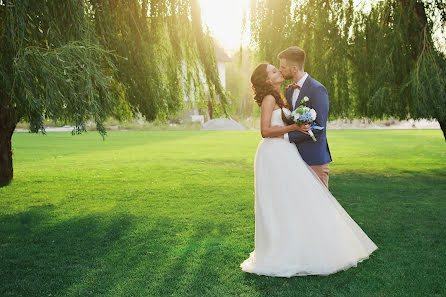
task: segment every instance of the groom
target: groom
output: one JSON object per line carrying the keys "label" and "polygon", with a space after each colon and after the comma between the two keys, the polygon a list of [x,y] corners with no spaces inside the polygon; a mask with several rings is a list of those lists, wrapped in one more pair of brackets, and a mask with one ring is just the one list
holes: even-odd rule
{"label": "groom", "polygon": [[[328,94],[326,88],[320,83],[308,75],[308,73],[304,72],[305,54],[304,50],[294,45],[279,53],[278,58],[280,61],[280,71],[285,79],[295,81],[292,85],[288,86],[285,93],[286,99],[291,111],[295,110],[300,104],[303,97],[307,96],[310,100],[305,105],[315,110],[317,114],[316,121],[317,125],[321,126],[326,128],[329,106]],[[305,134],[298,131],[291,132],[284,135],[284,139],[296,144],[299,152],[303,159],[315,172],[319,177],[323,184],[328,188],[329,171],[329,164],[332,160],[327,141],[326,134],[326,129],[321,130],[312,130],[317,140],[313,142],[312,138]]]}

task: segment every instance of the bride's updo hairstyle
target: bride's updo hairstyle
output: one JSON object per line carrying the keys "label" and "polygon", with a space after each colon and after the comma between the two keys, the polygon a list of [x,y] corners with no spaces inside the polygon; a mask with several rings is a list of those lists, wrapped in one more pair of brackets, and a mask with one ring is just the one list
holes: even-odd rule
{"label": "bride's updo hairstyle", "polygon": [[272,85],[266,82],[268,78],[267,66],[270,65],[267,63],[261,63],[256,67],[251,76],[251,81],[252,87],[254,94],[254,100],[260,107],[264,98],[268,95],[272,95],[275,99],[276,104],[282,109],[281,111],[282,115],[282,120],[287,124],[292,124],[292,122],[286,118],[283,111],[282,107],[288,107],[287,103],[278,91],[274,89]]}

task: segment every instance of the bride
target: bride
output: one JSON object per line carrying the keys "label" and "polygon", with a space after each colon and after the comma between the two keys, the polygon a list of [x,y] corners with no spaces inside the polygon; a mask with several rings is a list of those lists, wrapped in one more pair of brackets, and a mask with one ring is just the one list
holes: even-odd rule
{"label": "bride", "polygon": [[312,275],[327,275],[355,266],[378,248],[346,212],[312,170],[301,157],[295,145],[281,138],[283,134],[293,131],[300,131],[304,133],[309,130],[308,126],[293,124],[287,125],[290,112],[286,107],[286,103],[280,95],[280,85],[284,80],[283,76],[272,64],[260,64],[254,71],[251,77],[256,102],[261,108],[261,133],[263,138],[258,147],[255,160],[255,249],[240,266],[243,271],[263,275],[285,277]]}

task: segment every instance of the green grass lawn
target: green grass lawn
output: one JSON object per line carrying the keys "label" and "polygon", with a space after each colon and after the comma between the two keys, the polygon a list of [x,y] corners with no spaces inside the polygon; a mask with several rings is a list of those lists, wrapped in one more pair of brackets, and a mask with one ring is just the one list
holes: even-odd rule
{"label": "green grass lawn", "polygon": [[50,133],[46,136],[17,133],[13,136],[14,162],[14,180],[9,186],[0,188],[0,296],[294,296],[423,296],[446,296],[446,145],[440,130],[330,130],[328,136],[334,162],[330,170],[330,190],[345,209],[379,247],[370,258],[354,268],[329,276],[312,276],[288,278],[274,278],[245,273],[238,267],[254,248],[254,207],[253,160],[260,137],[259,131],[221,131],[111,132],[104,140],[94,131],[78,137],[67,133]]}

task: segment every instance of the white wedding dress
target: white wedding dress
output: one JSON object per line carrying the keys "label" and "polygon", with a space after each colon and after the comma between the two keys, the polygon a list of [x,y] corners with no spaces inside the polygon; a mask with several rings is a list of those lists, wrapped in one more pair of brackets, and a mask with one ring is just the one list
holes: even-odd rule
{"label": "white wedding dress", "polygon": [[[255,159],[255,250],[250,253],[250,257],[240,265],[243,271],[261,275],[285,277],[312,275],[328,275],[355,266],[378,248],[346,212],[301,157],[295,145],[279,138],[265,138],[259,144]],[[272,112],[271,126],[285,125],[281,118],[280,108]],[[288,117],[291,111],[284,109],[285,113]]]}

